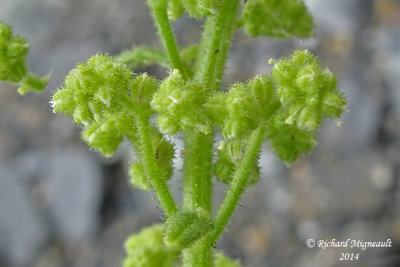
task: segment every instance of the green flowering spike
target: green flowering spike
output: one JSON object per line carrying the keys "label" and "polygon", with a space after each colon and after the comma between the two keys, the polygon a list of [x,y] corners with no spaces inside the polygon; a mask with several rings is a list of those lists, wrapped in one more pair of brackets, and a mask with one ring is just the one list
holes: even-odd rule
{"label": "green flowering spike", "polygon": [[0,20],[0,80],[4,81],[17,82],[21,81],[25,77],[27,72],[26,67],[26,56],[28,52],[29,46],[25,39],[13,35],[12,30],[10,26],[3,24]]}
{"label": "green flowering spike", "polygon": [[82,133],[82,139],[87,142],[90,147],[95,149],[99,151],[102,155],[108,157],[112,155],[118,147],[122,140],[122,136],[116,129],[116,124],[117,122],[113,119],[107,119],[98,123],[94,123],[87,127],[85,127]]}
{"label": "green flowering spike", "polygon": [[190,16],[195,18],[199,18],[210,15],[211,14],[215,11],[218,6],[220,2],[220,0],[181,0],[182,3],[184,7]]}
{"label": "green flowering spike", "polygon": [[172,249],[181,249],[186,248],[190,246],[199,239],[203,237],[213,229],[213,223],[211,219],[199,215],[199,214],[192,212],[183,211],[176,213],[172,216],[168,218],[167,223],[167,228],[165,234],[164,241],[167,246]]}
{"label": "green flowering spike", "polygon": [[131,235],[125,242],[125,249],[127,256],[124,261],[123,266],[126,267],[173,267],[177,259],[177,253],[173,251],[166,248],[163,244],[163,237],[165,229],[164,225],[160,224],[157,224],[150,227],[144,228],[140,233]]}
{"label": "green flowering spike", "polygon": [[130,181],[132,185],[143,191],[146,191],[151,190],[151,183],[148,179],[145,173],[144,168],[142,164],[138,162],[135,162],[130,165],[129,170]]}
{"label": "green flowering spike", "polygon": [[287,124],[286,121],[287,116],[284,114],[279,114],[273,118],[267,128],[267,137],[269,140],[272,148],[280,158],[283,161],[287,163],[291,163],[295,161],[301,154],[309,152],[312,150],[316,143],[316,139],[315,134],[311,131],[301,129],[294,124]]}
{"label": "green flowering spike", "polygon": [[301,0],[248,0],[245,4],[243,9],[242,18],[245,30],[247,34],[254,37],[262,35],[265,36],[281,38],[290,38],[296,36],[302,38],[312,36],[314,24],[311,15],[309,14],[305,5]]}
{"label": "green flowering spike", "polygon": [[184,81],[179,71],[175,69],[170,74],[161,84],[158,92],[155,93],[152,100],[151,105],[153,109],[160,113],[161,118],[157,121],[160,128],[163,132],[170,134],[175,134],[178,130],[193,129],[206,134],[210,133],[212,129],[211,125],[205,112],[203,106],[206,99],[204,89],[200,84]]}
{"label": "green flowering spike", "polygon": [[233,260],[228,257],[222,253],[220,252],[218,252],[215,257],[214,263],[215,267],[241,267],[241,265],[239,261],[237,260]]}
{"label": "green flowering spike", "polygon": [[[218,180],[224,183],[230,183],[233,177],[233,173],[235,172],[243,158],[247,144],[247,139],[241,140],[232,140],[225,142],[226,141],[221,141],[217,151],[218,159],[214,166],[214,172]],[[249,172],[250,174],[248,178],[248,185],[251,185],[257,182],[259,178],[259,174],[260,170],[258,165],[254,165]]]}
{"label": "green flowering spike", "polygon": [[272,72],[272,77],[277,87],[277,94],[283,107],[288,110],[287,124],[292,124],[296,123],[299,128],[306,130],[316,130],[320,125],[324,117],[335,119],[339,118],[346,107],[346,101],[342,94],[335,89],[336,85],[336,78],[329,70],[321,68],[318,60],[306,49],[301,51],[295,51],[291,57],[275,62]]}

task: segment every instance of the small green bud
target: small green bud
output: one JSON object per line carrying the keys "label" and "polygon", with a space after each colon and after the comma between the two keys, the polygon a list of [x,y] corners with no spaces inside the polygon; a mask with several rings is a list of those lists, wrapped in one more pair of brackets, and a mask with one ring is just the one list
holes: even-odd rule
{"label": "small green bud", "polygon": [[155,78],[151,77],[145,73],[138,76],[132,81],[131,86],[131,98],[136,105],[140,105],[140,106],[139,110],[145,112],[150,112],[151,108],[150,106],[150,102],[152,99],[153,95],[156,91],[158,87],[158,82]]}
{"label": "small green bud", "polygon": [[311,15],[309,14],[305,5],[301,0],[249,0],[245,3],[242,15],[242,19],[244,23],[244,27],[247,34],[254,37],[259,35],[282,38],[290,38],[296,36],[302,38],[312,36],[314,24]]}
{"label": "small green bud", "polygon": [[169,0],[168,3],[168,8],[167,13],[168,11],[168,16],[171,20],[175,20],[179,18],[183,15],[184,11],[184,9],[182,5],[181,0]]}
{"label": "small green bud", "polygon": [[[214,172],[218,180],[224,183],[230,183],[233,178],[233,173],[235,172],[243,158],[247,144],[247,138],[239,140],[231,140],[226,142],[222,141],[219,146],[217,151],[218,159],[214,166]],[[259,178],[259,174],[260,170],[258,165],[254,165],[249,172],[248,185],[251,185],[257,182]]]}
{"label": "small green bud", "polygon": [[241,265],[239,261],[237,260],[233,260],[228,257],[222,253],[220,252],[218,252],[215,257],[215,259],[214,263],[215,267],[241,267]]}
{"label": "small green bud", "polygon": [[199,239],[203,237],[213,229],[213,223],[211,219],[201,216],[198,214],[193,212],[181,211],[183,212],[178,212],[168,218],[167,223],[167,227],[164,239],[166,246],[172,249],[181,249],[186,248],[190,246]]}
{"label": "small green bud", "polygon": [[157,224],[150,227],[145,228],[139,233],[132,235],[126,240],[125,244],[125,248],[127,255],[122,266],[127,267],[173,267],[177,259],[177,253],[173,251],[166,248],[163,244],[163,239],[165,228],[163,224]]}
{"label": "small green bud", "polygon": [[137,162],[135,162],[130,165],[129,170],[130,181],[132,185],[143,191],[146,191],[151,190],[151,184],[147,177],[142,164]]}
{"label": "small green bud", "polygon": [[335,89],[336,85],[336,78],[329,70],[321,68],[318,59],[312,55],[308,50],[296,51],[291,57],[275,62],[272,72],[272,77],[277,87],[277,94],[284,109],[288,111],[288,118],[284,121],[288,124],[297,124],[298,127],[305,130],[316,130],[320,125],[324,117],[336,119],[340,117],[346,106],[346,101],[342,94]]}
{"label": "small green bud", "polygon": [[218,93],[209,98],[206,107],[210,117],[214,120],[214,122],[221,125],[224,136],[230,139],[239,139],[246,136],[261,124],[266,122],[272,114],[271,114],[276,108],[276,100],[273,91],[273,84],[267,76],[257,76],[246,83],[239,83],[232,86],[227,93],[224,94]]}
{"label": "small green bud", "polygon": [[99,151],[103,156],[110,157],[115,152],[119,145],[122,141],[122,135],[116,131],[116,121],[113,119],[107,119],[99,123],[94,123],[84,129],[82,133],[82,139],[88,143],[90,147],[95,149]]}
{"label": "small green bud", "polygon": [[211,125],[205,112],[203,106],[206,100],[204,89],[200,84],[185,81],[179,71],[175,69],[170,74],[161,84],[159,90],[154,95],[151,104],[153,109],[160,113],[161,119],[158,120],[159,126],[162,131],[168,133],[175,134],[178,129],[175,125],[179,124],[179,130],[192,129],[205,134],[211,133],[212,129]]}
{"label": "small green bud", "polygon": [[267,137],[269,140],[272,148],[277,154],[281,160],[287,163],[291,163],[295,161],[301,154],[309,152],[312,150],[316,143],[316,139],[315,135],[312,131],[308,131],[300,128],[295,124],[287,124],[286,119],[288,115],[282,114],[278,114],[272,119],[268,125],[267,130]]}
{"label": "small green bud", "polygon": [[62,113],[68,115],[72,115],[74,111],[75,105],[73,95],[73,90],[71,89],[63,89],[56,91],[52,98],[51,105],[53,109],[53,112]]}

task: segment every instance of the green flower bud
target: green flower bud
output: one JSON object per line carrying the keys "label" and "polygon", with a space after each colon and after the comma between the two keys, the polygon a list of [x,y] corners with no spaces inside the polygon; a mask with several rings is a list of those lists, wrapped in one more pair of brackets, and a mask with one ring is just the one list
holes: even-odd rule
{"label": "green flower bud", "polygon": [[[218,180],[224,183],[230,183],[233,178],[233,173],[235,172],[243,158],[247,144],[247,139],[242,140],[231,140],[227,142],[222,141],[218,147],[217,153],[218,159],[214,166],[214,172]],[[254,165],[249,172],[248,185],[251,185],[257,182],[259,178],[259,174],[260,170],[258,165]]]}
{"label": "green flower bud", "polygon": [[316,139],[315,135],[312,131],[308,131],[300,128],[295,124],[287,124],[286,119],[288,115],[282,114],[278,114],[272,119],[268,125],[267,130],[267,137],[269,140],[272,148],[282,161],[287,163],[291,163],[295,161],[301,154],[309,152],[312,150],[316,143]]}
{"label": "green flower bud", "polygon": [[218,252],[215,257],[215,259],[214,263],[215,267],[241,267],[241,265],[239,261],[237,260],[233,260],[228,257],[222,253],[220,252]]}
{"label": "green flower bud", "polygon": [[245,3],[242,15],[242,19],[244,23],[244,27],[247,34],[254,37],[259,35],[282,38],[290,38],[296,36],[302,38],[312,36],[314,24],[312,18],[303,2],[299,0],[249,0]]}
{"label": "green flower bud", "polygon": [[181,249],[186,248],[190,246],[195,242],[203,237],[213,229],[213,223],[211,219],[203,217],[196,213],[192,212],[182,211],[183,212],[178,212],[168,218],[167,223],[167,227],[164,239],[166,246],[172,249]]}
{"label": "green flower bud", "polygon": [[[158,124],[161,130],[166,133],[175,134],[177,130],[193,129],[206,134],[210,133],[212,129],[211,125],[205,112],[203,106],[206,99],[204,89],[200,84],[184,81],[179,71],[175,69],[170,74],[161,84],[158,92],[155,93],[152,100],[151,105],[153,109],[160,113],[161,119],[159,119]],[[179,124],[179,128],[175,127]]]}
{"label": "green flower bud", "polygon": [[177,253],[173,251],[166,248],[163,244],[163,237],[165,229],[164,225],[160,224],[157,224],[150,227],[144,228],[140,233],[132,235],[126,240],[125,244],[125,248],[127,256],[123,264],[124,267],[173,267],[177,259]]}
{"label": "green flower bud", "polygon": [[168,16],[171,20],[175,20],[179,18],[183,15],[184,11],[184,9],[182,5],[181,0],[169,0],[168,3],[168,8],[167,13],[168,11]]}
{"label": "green flower bud", "polygon": [[275,110],[277,102],[274,95],[272,82],[270,80],[267,76],[257,76],[246,83],[241,83],[233,85],[228,92],[223,94],[218,93],[210,97],[206,105],[206,108],[210,118],[222,128],[224,136],[230,139],[240,139],[246,136],[261,124],[266,122]]}
{"label": "green flower bud", "polygon": [[137,162],[135,162],[130,165],[129,170],[130,181],[132,185],[143,191],[146,191],[151,190],[151,184],[147,177],[142,164]]}
{"label": "green flower bud", "polygon": [[90,147],[95,149],[99,151],[102,155],[107,157],[111,156],[115,152],[119,145],[122,141],[122,135],[116,131],[116,121],[113,119],[107,119],[98,123],[94,123],[84,129],[82,133],[82,139],[87,142]]}
{"label": "green flower bud", "polygon": [[316,130],[320,125],[324,117],[336,119],[340,117],[346,106],[346,101],[342,94],[335,89],[336,85],[336,79],[332,73],[328,70],[321,68],[318,59],[313,56],[308,50],[297,51],[289,58],[280,60],[274,64],[272,72],[272,77],[277,87],[277,94],[284,109],[288,111],[288,118],[284,121],[288,124],[297,124],[298,127],[305,130]]}
{"label": "green flower bud", "polygon": [[152,99],[153,95],[156,91],[158,86],[158,81],[154,78],[151,77],[145,73],[138,76],[132,81],[131,86],[131,98],[135,104],[136,105],[140,105],[140,111],[147,112],[145,111],[150,112],[151,108],[150,107],[150,102]]}

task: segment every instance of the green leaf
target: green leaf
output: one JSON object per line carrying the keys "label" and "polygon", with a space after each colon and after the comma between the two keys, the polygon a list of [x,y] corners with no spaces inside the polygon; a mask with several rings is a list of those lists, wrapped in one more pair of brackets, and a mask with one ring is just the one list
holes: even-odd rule
{"label": "green leaf", "polygon": [[308,37],[312,35],[314,25],[313,20],[302,0],[249,0],[245,3],[242,15],[242,19],[246,33],[251,36],[264,36],[282,38],[290,38],[296,36],[302,38]]}
{"label": "green leaf", "polygon": [[167,227],[165,235],[164,241],[167,246],[172,249],[181,249],[186,248],[190,246],[195,242],[203,237],[213,229],[213,223],[211,219],[202,216],[197,213],[193,212],[185,211],[175,213],[175,214],[167,219]]}

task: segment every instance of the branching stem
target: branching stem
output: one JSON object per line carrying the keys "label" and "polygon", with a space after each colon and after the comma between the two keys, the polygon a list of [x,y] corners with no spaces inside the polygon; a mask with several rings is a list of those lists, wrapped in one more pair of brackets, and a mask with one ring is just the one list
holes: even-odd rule
{"label": "branching stem", "polygon": [[155,155],[153,150],[152,145],[150,133],[150,123],[148,115],[139,114],[136,116],[136,120],[141,144],[139,149],[139,153],[142,158],[146,172],[151,181],[153,187],[159,200],[161,205],[164,210],[166,215],[170,216],[177,211],[177,207],[175,202],[173,198],[165,181],[162,176],[156,161]]}
{"label": "branching stem", "polygon": [[180,57],[179,51],[170,22],[168,18],[167,11],[167,0],[148,0],[148,3],[153,15],[154,20],[163,45],[167,53],[172,68],[177,69],[182,73],[184,79],[187,79],[188,77],[187,71]]}

